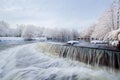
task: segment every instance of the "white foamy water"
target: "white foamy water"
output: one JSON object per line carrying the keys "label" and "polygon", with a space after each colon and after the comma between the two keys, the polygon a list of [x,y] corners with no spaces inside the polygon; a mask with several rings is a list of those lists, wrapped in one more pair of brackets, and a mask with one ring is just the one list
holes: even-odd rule
{"label": "white foamy water", "polygon": [[43,53],[35,49],[36,45],[37,44],[29,44],[27,45],[19,46],[15,48],[8,49],[4,51],[0,52],[0,80],[120,80],[120,78],[119,74],[111,73],[105,70],[99,69],[95,69],[91,68],[86,65],[82,63],[74,62],[76,61],[71,61],[66,59],[62,59],[55,57],[50,56]]}

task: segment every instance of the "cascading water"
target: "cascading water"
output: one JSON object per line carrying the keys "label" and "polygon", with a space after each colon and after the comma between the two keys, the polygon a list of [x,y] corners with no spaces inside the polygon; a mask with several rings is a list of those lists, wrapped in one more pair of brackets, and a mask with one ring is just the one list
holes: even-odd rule
{"label": "cascading water", "polygon": [[[120,80],[120,73],[118,72],[110,72],[106,70],[101,69],[89,66],[83,63],[66,59],[61,58],[50,55],[49,54],[51,53],[47,53],[43,51],[46,50],[52,52],[53,52],[54,55],[58,55],[60,52],[61,54],[59,54],[62,57],[62,56],[74,59],[79,59],[79,54],[76,55],[75,52],[76,54],[76,50],[72,49],[72,47],[70,47],[70,48],[72,52],[69,52],[69,55],[65,53],[69,51],[69,48],[67,47],[62,48],[62,46],[60,47],[56,46],[55,48],[54,45],[45,45],[41,44],[39,47],[43,46],[42,47],[41,49],[40,47],[38,51],[38,44],[36,47],[36,44],[29,44],[27,45],[19,46],[15,48],[12,48],[4,50],[0,52],[0,80]],[[87,56],[83,55],[81,56],[85,57],[83,59]],[[88,55],[86,50],[86,55]],[[72,53],[73,55],[75,57],[72,57]],[[79,51],[79,50],[77,51],[78,53]],[[91,58],[93,57],[88,57]],[[89,63],[91,63],[90,61]],[[42,49],[44,50],[41,50]],[[92,56],[92,53],[91,54]]]}
{"label": "cascading water", "polygon": [[66,46],[58,44],[52,44],[48,43],[50,44],[46,43],[46,44],[41,43],[39,46],[43,51],[47,51],[53,53],[51,54],[56,53],[59,57],[63,57],[68,58],[70,59],[79,61],[84,62],[88,64],[91,64],[97,66],[102,66],[102,65],[110,67],[114,69],[114,68],[116,69],[120,69],[120,51],[107,49],[101,49],[97,48],[96,50],[96,48],[86,47],[70,46]]}

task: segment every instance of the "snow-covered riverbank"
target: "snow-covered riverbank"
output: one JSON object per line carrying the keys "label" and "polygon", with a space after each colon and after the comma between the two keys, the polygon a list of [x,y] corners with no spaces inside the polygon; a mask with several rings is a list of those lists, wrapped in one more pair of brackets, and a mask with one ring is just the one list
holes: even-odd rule
{"label": "snow-covered riverbank", "polygon": [[25,38],[17,37],[0,37],[0,41],[23,41],[24,39]]}
{"label": "snow-covered riverbank", "polygon": [[94,68],[96,69],[93,69],[90,67],[82,63],[80,63],[73,61],[69,61],[65,59],[61,59],[53,56],[48,55],[37,50],[35,42],[34,44],[30,44],[19,46],[15,48],[11,48],[0,52],[0,80],[120,80],[119,74],[111,73],[105,70]]}

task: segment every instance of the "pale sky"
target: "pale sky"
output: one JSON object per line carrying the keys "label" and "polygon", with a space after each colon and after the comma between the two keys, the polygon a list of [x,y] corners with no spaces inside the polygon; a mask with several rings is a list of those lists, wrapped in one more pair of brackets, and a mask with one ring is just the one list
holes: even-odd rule
{"label": "pale sky", "polygon": [[49,27],[49,28],[56,27],[60,27],[65,28],[63,27],[77,29],[81,29],[85,28],[89,26],[98,20],[98,19],[103,12],[109,8],[112,2],[112,0],[0,0],[0,20],[3,20],[7,22],[13,27],[17,24],[33,24],[35,25]]}

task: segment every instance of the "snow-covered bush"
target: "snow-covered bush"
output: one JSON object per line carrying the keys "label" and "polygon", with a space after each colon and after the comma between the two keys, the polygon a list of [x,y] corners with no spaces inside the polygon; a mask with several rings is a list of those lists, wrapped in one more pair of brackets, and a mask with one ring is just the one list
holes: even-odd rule
{"label": "snow-covered bush", "polygon": [[117,46],[119,43],[120,42],[116,40],[112,42],[111,41],[111,45],[115,47],[117,47]]}
{"label": "snow-covered bush", "polygon": [[113,40],[120,40],[119,37],[120,39],[119,34],[120,36],[120,29],[116,29],[118,30],[114,30],[106,34],[106,37],[105,35],[104,40],[108,40],[106,39]]}

